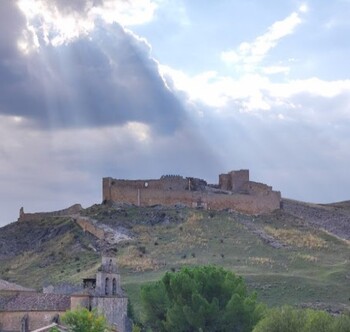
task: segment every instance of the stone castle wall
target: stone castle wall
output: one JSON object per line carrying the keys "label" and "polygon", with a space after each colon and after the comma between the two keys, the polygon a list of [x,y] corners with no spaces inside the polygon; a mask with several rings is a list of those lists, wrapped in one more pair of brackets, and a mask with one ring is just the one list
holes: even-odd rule
{"label": "stone castle wall", "polygon": [[268,195],[272,192],[272,187],[262,183],[259,183],[250,181],[241,186],[242,190],[243,191],[250,195],[254,195],[261,196]]}
{"label": "stone castle wall", "polygon": [[111,200],[122,203],[127,203],[142,206],[150,206],[160,204],[169,206],[179,204],[185,205],[189,207],[205,206],[207,209],[220,210],[229,208],[241,212],[251,214],[267,213],[277,209],[279,209],[281,196],[276,192],[271,192],[265,195],[256,196],[240,194],[219,194],[202,192],[180,191],[164,191],[160,190],[136,189],[119,190],[119,188],[112,191]]}
{"label": "stone castle wall", "polygon": [[197,190],[193,190],[193,184],[197,179],[177,177],[162,178],[158,180],[120,180],[109,178],[103,178],[103,200],[132,204],[139,206],[165,205],[172,206],[170,205],[182,204],[191,207],[204,207],[208,209],[219,210],[229,208],[243,213],[252,214],[267,213],[280,208],[281,195],[280,192],[273,191],[271,187],[264,184],[249,181],[249,170],[242,170],[219,175],[219,185],[214,187],[219,190],[212,190],[213,186],[209,186],[205,189]]}
{"label": "stone castle wall", "polygon": [[249,182],[249,170],[241,170],[237,171],[232,171],[226,174],[220,174],[219,177],[219,186],[221,189],[231,191],[235,193],[240,193],[238,192],[242,191],[242,187],[248,182]]}
{"label": "stone castle wall", "polygon": [[18,220],[18,221],[22,222],[23,221],[39,221],[45,218],[52,217],[64,217],[71,216],[77,214],[82,210],[82,206],[80,204],[76,204],[68,208],[56,211],[50,212],[27,213],[25,213],[22,207],[20,210],[20,214]]}
{"label": "stone castle wall", "polygon": [[189,180],[179,176],[164,176],[160,179],[154,180],[155,179],[145,180],[118,180],[110,178],[103,178],[103,197],[110,197],[115,196],[114,190],[115,192],[116,188],[120,193],[124,192],[133,191],[144,188],[148,190],[159,191],[157,190],[166,191],[170,190],[179,191],[183,191],[188,189],[189,184]]}
{"label": "stone castle wall", "polygon": [[104,230],[94,225],[89,218],[80,216],[75,219],[75,220],[78,225],[82,228],[84,232],[86,232],[90,233],[99,239],[105,239],[106,235]]}

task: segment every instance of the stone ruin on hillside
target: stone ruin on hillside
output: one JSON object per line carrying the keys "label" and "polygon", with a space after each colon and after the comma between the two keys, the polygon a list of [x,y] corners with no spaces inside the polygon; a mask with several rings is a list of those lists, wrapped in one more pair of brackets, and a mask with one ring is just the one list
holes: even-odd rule
{"label": "stone ruin on hillside", "polygon": [[249,170],[239,170],[219,175],[219,183],[216,185],[212,185],[201,179],[190,177],[184,177],[177,175],[169,175],[163,176],[159,179],[141,180],[134,180],[114,179],[109,177],[103,178],[103,201],[132,204],[139,206],[143,206],[164,205],[169,206],[179,204],[191,207],[196,207],[215,210],[230,209],[241,212],[251,214],[255,214],[268,213],[280,208],[281,200],[281,193],[277,191],[273,191],[271,187],[265,184],[254,182],[249,180]]}

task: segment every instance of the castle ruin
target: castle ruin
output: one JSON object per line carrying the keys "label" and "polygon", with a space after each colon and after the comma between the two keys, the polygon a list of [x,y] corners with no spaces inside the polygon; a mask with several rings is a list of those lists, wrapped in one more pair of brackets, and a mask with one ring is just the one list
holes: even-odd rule
{"label": "castle ruin", "polygon": [[257,214],[268,213],[280,208],[281,197],[281,193],[277,191],[273,191],[271,187],[265,184],[254,182],[249,180],[249,170],[239,170],[219,175],[219,183],[216,185],[209,184],[202,179],[172,175],[163,176],[159,179],[141,180],[134,180],[114,179],[109,177],[103,178],[103,202],[109,201],[132,204],[139,206],[145,206],[162,205],[171,206],[179,204],[190,207],[216,210],[231,209],[240,212],[250,214]]}

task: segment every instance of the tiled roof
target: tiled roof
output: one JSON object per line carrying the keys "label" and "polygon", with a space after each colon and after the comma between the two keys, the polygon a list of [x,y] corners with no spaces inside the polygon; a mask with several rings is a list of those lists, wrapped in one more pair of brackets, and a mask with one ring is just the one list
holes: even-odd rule
{"label": "tiled roof", "polygon": [[11,294],[1,295],[0,293],[0,311],[2,311],[6,306],[6,304],[16,295]]}
{"label": "tiled roof", "polygon": [[65,311],[70,309],[70,296],[58,294],[31,293],[30,293],[19,293],[14,295],[0,296],[0,311]]}
{"label": "tiled roof", "polygon": [[1,290],[10,291],[35,291],[34,289],[26,288],[22,286],[0,279],[0,292]]}

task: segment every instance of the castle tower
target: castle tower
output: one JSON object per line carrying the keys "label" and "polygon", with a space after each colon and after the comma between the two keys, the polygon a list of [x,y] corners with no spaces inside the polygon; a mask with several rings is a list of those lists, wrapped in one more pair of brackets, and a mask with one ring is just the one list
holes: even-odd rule
{"label": "castle tower", "polygon": [[96,283],[94,295],[91,299],[91,307],[96,308],[98,312],[103,313],[107,320],[107,321],[112,328],[116,328],[118,332],[127,332],[131,331],[131,327],[130,322],[127,316],[127,306],[128,300],[120,286],[120,276],[118,272],[116,257],[102,256],[102,263],[96,275]]}
{"label": "castle tower", "polygon": [[96,296],[118,296],[122,295],[122,290],[120,286],[120,276],[118,273],[117,265],[115,257],[102,257],[102,263],[100,268],[96,275],[96,293],[95,291]]}

